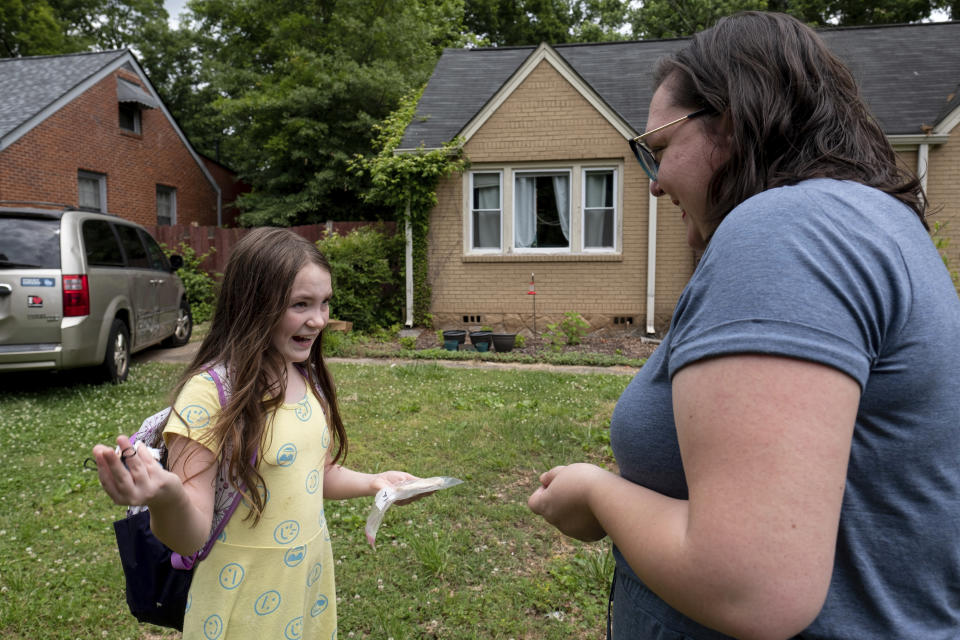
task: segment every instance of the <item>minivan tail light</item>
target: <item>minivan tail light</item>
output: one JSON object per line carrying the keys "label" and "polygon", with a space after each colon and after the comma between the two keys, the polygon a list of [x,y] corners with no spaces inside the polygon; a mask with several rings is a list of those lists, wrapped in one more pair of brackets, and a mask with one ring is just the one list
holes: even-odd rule
{"label": "minivan tail light", "polygon": [[63,301],[63,313],[64,317],[88,316],[90,312],[90,306],[88,282],[86,275],[65,275],[62,277]]}

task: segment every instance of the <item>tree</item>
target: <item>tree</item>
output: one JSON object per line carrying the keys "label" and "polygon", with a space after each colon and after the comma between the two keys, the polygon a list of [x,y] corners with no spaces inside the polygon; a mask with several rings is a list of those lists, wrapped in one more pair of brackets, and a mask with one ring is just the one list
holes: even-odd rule
{"label": "tree", "polygon": [[67,34],[88,41],[92,48],[104,50],[134,47],[144,42],[148,32],[154,36],[158,30],[167,26],[168,15],[163,5],[163,0],[47,0],[55,7],[59,19],[64,26]]}
{"label": "tree", "polygon": [[350,171],[370,178],[371,188],[364,193],[366,201],[382,204],[392,210],[407,232],[405,279],[408,297],[412,297],[413,304],[411,321],[415,324],[427,324],[430,305],[430,293],[427,268],[427,241],[430,211],[437,204],[436,189],[439,180],[455,172],[462,171],[469,165],[463,154],[461,139],[446,142],[440,149],[426,150],[419,148],[411,152],[396,153],[406,128],[412,120],[424,86],[405,95],[396,110],[374,127],[376,154],[372,156],[357,154],[350,164]]}
{"label": "tree", "polygon": [[555,44],[569,42],[593,42],[622,39],[630,36],[621,30],[627,25],[630,12],[629,3],[621,0],[465,0],[464,26],[480,38],[481,43],[499,46],[534,45],[544,42]]}
{"label": "tree", "polygon": [[82,50],[86,44],[68,37],[63,28],[56,12],[45,0],[34,0],[27,2],[20,0],[4,0],[0,5],[0,57],[15,57],[57,53],[67,53]]}
{"label": "tree", "polygon": [[[410,88],[425,83],[443,46],[461,45],[462,0],[356,0],[349,2],[310,0],[250,0],[241,4],[230,0],[192,0],[191,5],[209,93],[214,97],[201,119],[187,119],[187,132],[203,152],[212,155],[209,145],[219,136],[221,156],[254,189],[239,200],[241,224],[299,224],[338,218],[382,218],[381,210],[362,201],[365,179],[347,171],[347,162],[356,154],[370,154],[373,127],[391,112]],[[203,133],[195,138],[195,125],[201,125]]]}
{"label": "tree", "polygon": [[0,5],[0,56],[11,57],[59,54],[90,50],[104,50],[130,47],[136,51],[155,42],[156,38],[168,31],[167,16],[161,0],[4,0]]}
{"label": "tree", "polygon": [[666,38],[690,35],[715,23],[720,17],[744,10],[764,10],[788,13],[813,26],[849,26],[914,22],[930,18],[936,8],[951,12],[953,17],[960,18],[960,0],[716,0],[644,0],[642,6],[632,10],[631,25],[633,36],[637,38]]}

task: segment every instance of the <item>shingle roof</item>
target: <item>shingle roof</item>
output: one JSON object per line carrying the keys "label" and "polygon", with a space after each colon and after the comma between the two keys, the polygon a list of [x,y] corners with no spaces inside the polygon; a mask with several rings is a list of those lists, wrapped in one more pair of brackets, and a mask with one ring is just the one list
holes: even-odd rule
{"label": "shingle roof", "polygon": [[124,55],[128,55],[125,50],[64,55],[0,59],[0,139],[51,105],[89,77]]}
{"label": "shingle roof", "polygon": [[[959,105],[958,87],[960,76],[960,22],[825,29],[819,32],[830,48],[848,63],[860,84],[863,96],[888,135],[923,133],[923,126],[933,126]],[[409,149],[420,145],[430,149],[454,138],[534,51],[535,47],[483,49],[449,49],[444,51],[418,105],[417,116],[407,129],[400,147]],[[554,49],[586,83],[637,132],[644,130],[651,93],[651,71],[657,59],[684,46],[688,39],[677,39],[566,45],[556,45]]]}

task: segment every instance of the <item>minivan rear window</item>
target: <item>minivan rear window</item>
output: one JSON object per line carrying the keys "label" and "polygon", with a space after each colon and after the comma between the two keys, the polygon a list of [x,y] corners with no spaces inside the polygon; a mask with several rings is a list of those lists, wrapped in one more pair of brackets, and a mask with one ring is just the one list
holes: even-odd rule
{"label": "minivan rear window", "polygon": [[60,221],[56,219],[41,219],[10,217],[0,217],[0,269],[20,269],[24,268],[59,269],[61,265],[60,258]]}

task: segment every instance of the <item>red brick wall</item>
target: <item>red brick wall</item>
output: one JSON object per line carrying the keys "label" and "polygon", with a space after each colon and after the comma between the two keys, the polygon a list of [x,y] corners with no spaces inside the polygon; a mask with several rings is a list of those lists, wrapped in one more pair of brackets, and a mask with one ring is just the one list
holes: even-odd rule
{"label": "red brick wall", "polygon": [[0,153],[0,200],[44,201],[76,206],[78,201],[78,169],[107,175],[107,211],[142,224],[156,224],[156,188],[158,184],[176,188],[178,223],[217,224],[217,193],[161,109],[142,109],[140,135],[121,130],[118,123],[117,76],[139,83],[137,75],[120,69],[102,80],[66,105]]}
{"label": "red brick wall", "polygon": [[217,162],[206,157],[200,156],[210,173],[221,189],[222,213],[222,224],[226,226],[236,226],[236,219],[240,213],[232,206],[240,194],[251,191],[250,185],[240,181],[235,173]]}

